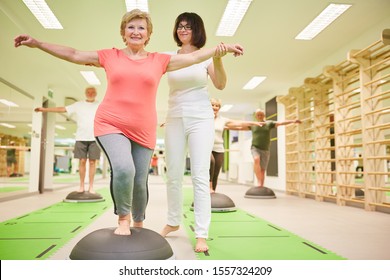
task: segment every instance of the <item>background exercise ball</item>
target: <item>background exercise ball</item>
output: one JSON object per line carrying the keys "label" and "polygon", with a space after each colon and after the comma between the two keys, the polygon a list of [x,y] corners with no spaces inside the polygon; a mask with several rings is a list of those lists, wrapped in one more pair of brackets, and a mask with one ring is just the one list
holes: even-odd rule
{"label": "background exercise ball", "polygon": [[211,208],[212,212],[229,212],[236,211],[235,205],[231,198],[224,194],[214,192],[216,193],[211,193]]}
{"label": "background exercise ball", "polygon": [[97,202],[104,201],[104,198],[99,194],[98,193],[82,192],[72,191],[74,192],[69,193],[65,199],[64,198],[64,202]]}
{"label": "background exercise ball", "polygon": [[274,192],[270,188],[264,187],[260,187],[256,186],[251,188],[245,193],[245,197],[248,198],[265,199],[276,198],[276,196]]}
{"label": "background exercise ball", "polygon": [[[231,198],[221,193],[215,193],[215,192],[210,194],[211,198],[211,211],[214,212],[231,212],[236,211],[235,205]],[[191,205],[190,210],[193,211],[194,209],[194,201]]]}
{"label": "background exercise ball", "polygon": [[355,197],[364,197],[364,191],[361,189],[355,189]]}
{"label": "background exercise ball", "polygon": [[131,228],[131,235],[118,235],[114,234],[115,228],[103,228],[95,231],[87,235],[78,242],[73,249],[69,257],[72,260],[159,260],[174,259],[173,252],[168,242],[159,234],[151,230],[143,228]]}

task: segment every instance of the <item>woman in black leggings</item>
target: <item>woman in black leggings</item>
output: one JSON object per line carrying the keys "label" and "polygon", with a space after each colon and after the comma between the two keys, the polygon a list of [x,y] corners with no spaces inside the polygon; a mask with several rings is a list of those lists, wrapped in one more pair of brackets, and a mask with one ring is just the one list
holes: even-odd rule
{"label": "woman in black leggings", "polygon": [[222,116],[218,115],[219,111],[221,107],[221,100],[212,98],[210,99],[214,114],[215,136],[213,149],[211,154],[210,165],[210,191],[211,193],[215,192],[217,186],[218,178],[224,159],[224,155],[225,151],[223,137],[223,132],[225,129],[234,130],[239,130],[243,127],[257,125],[261,126],[263,124],[258,122],[252,121],[243,121],[231,120]]}

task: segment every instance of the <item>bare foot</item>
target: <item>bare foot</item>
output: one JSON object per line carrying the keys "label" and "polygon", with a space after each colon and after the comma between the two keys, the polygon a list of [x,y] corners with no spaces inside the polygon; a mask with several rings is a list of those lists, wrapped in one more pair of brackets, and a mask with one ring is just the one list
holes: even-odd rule
{"label": "bare foot", "polygon": [[80,187],[78,191],[76,192],[80,193],[83,193],[85,191],[84,188]]}
{"label": "bare foot", "polygon": [[171,232],[176,231],[178,230],[180,226],[174,226],[166,225],[161,232],[160,235],[164,237],[170,233]]}
{"label": "bare foot", "polygon": [[88,192],[92,194],[96,194],[96,193],[93,189],[89,189]]}
{"label": "bare foot", "polygon": [[215,191],[213,189],[212,183],[211,181],[209,186],[210,188],[210,193],[214,193]]}
{"label": "bare foot", "polygon": [[133,225],[133,226],[139,228],[143,228],[143,221],[139,222],[135,222],[134,220]]}
{"label": "bare foot", "polygon": [[206,241],[206,239],[204,238],[197,238],[197,240],[195,248],[195,252],[204,252],[208,251],[208,247]]}
{"label": "bare foot", "polygon": [[118,235],[131,235],[130,226],[130,215],[125,215],[127,216],[120,216],[118,220],[118,226],[115,230],[114,233]]}

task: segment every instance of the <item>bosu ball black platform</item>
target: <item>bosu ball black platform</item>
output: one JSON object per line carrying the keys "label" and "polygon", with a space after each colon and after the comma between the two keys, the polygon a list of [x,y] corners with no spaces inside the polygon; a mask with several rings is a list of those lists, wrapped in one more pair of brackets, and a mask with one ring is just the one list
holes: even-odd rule
{"label": "bosu ball black platform", "polygon": [[256,186],[251,188],[245,193],[245,197],[247,198],[264,199],[269,199],[276,198],[276,196],[274,192],[270,188],[264,187],[260,187]]}
{"label": "bosu ball black platform", "polygon": [[[211,211],[214,212],[231,212],[236,211],[236,208],[234,203],[232,199],[226,195],[221,193],[217,193],[215,192],[210,194],[211,196]],[[194,209],[194,204],[193,202],[189,210],[193,211]]]}
{"label": "bosu ball black platform", "polygon": [[69,193],[65,199],[64,198],[64,202],[97,202],[104,201],[104,198],[99,194],[98,193],[82,192],[72,191],[74,192]]}
{"label": "bosu ball black platform", "polygon": [[171,247],[164,237],[157,233],[151,230],[143,228],[131,228],[131,235],[118,235],[114,234],[115,228],[104,228],[95,231],[87,235],[78,242],[73,249],[69,257],[72,260],[163,260],[174,259],[174,255]]}

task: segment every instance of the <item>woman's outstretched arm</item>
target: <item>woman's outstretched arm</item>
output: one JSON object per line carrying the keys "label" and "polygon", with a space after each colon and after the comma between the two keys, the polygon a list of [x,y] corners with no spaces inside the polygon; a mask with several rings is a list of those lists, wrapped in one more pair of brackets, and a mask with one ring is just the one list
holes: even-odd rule
{"label": "woman's outstretched arm", "polygon": [[80,51],[71,47],[53,44],[40,41],[28,35],[18,35],[14,40],[14,47],[26,46],[32,48],[37,48],[43,51],[56,57],[76,64],[100,66],[98,58],[98,54],[97,51]]}

